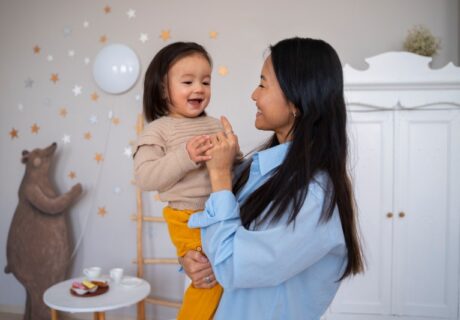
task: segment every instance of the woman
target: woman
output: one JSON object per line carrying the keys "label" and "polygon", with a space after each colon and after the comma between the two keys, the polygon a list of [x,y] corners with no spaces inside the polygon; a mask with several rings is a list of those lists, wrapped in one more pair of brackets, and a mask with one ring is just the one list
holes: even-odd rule
{"label": "woman", "polygon": [[209,260],[195,251],[189,251],[180,261],[196,287],[212,287],[216,281],[224,287],[224,293],[214,319],[319,319],[332,301],[342,279],[363,271],[363,261],[357,233],[355,212],[351,184],[346,170],[347,156],[346,112],[343,94],[343,79],[340,61],[334,49],[324,41],[311,39],[293,38],[284,40],[271,47],[271,53],[264,62],[259,85],[251,96],[257,105],[256,128],[275,132],[268,143],[250,158],[232,185],[232,163],[238,148],[238,141],[226,119],[222,119],[225,131],[212,138],[213,148],[207,152],[212,158],[206,162],[211,181],[212,192],[203,212],[190,216],[189,227],[201,227],[203,250]]}

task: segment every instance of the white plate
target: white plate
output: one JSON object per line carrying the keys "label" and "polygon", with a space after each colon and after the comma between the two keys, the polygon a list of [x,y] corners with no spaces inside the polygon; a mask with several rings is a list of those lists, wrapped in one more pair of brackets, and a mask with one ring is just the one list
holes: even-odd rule
{"label": "white plate", "polygon": [[125,277],[121,280],[120,284],[126,287],[133,288],[131,287],[135,287],[141,284],[142,282],[142,280],[136,277]]}

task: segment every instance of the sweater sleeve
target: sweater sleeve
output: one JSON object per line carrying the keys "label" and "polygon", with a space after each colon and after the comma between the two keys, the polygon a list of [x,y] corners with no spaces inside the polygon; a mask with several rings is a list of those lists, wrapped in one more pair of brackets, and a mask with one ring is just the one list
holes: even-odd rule
{"label": "sweater sleeve", "polygon": [[166,151],[166,144],[164,139],[155,127],[146,127],[145,131],[143,132],[138,141],[134,153],[134,173],[137,186],[144,191],[158,191],[162,192],[167,190],[174,185],[186,175],[190,171],[199,168],[200,165],[191,160],[186,149],[186,143],[182,143],[171,151]]}

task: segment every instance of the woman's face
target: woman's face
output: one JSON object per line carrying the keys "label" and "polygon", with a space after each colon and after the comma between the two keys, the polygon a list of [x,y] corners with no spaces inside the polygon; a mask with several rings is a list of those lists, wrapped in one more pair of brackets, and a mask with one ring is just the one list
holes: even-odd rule
{"label": "woman's face", "polygon": [[296,110],[295,106],[287,100],[280,87],[274,71],[271,59],[271,56],[268,56],[264,63],[261,73],[259,86],[255,89],[251,97],[255,101],[257,108],[255,127],[260,130],[274,131],[276,134],[280,143],[290,140],[288,134],[295,120],[294,114]]}

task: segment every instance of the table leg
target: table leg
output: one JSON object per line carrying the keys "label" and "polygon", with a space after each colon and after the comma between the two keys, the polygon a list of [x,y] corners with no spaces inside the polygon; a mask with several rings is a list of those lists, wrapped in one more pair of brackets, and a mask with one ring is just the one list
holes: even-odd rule
{"label": "table leg", "polygon": [[143,300],[137,304],[137,320],[145,320],[145,301]]}
{"label": "table leg", "polygon": [[94,316],[93,319],[96,320],[105,320],[105,312],[94,312]]}
{"label": "table leg", "polygon": [[56,310],[55,309],[51,309],[51,320],[58,320],[58,315]]}

